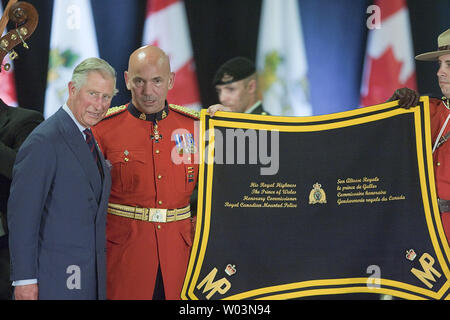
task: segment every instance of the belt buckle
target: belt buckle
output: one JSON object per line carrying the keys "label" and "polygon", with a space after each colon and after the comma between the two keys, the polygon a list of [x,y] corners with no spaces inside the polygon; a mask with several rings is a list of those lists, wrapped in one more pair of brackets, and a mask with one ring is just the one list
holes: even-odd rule
{"label": "belt buckle", "polygon": [[167,216],[167,209],[154,208],[150,208],[149,217],[149,221],[152,222],[166,222]]}

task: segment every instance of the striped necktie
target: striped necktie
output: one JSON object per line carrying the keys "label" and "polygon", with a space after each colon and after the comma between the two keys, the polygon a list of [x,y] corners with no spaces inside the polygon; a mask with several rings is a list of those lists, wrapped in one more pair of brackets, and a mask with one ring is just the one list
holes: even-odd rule
{"label": "striped necktie", "polygon": [[99,160],[98,152],[95,146],[95,140],[90,129],[88,128],[83,131],[86,136],[86,142],[93,156],[96,163],[101,177],[103,182],[103,179],[104,175],[103,171],[100,159]]}
{"label": "striped necktie", "polygon": [[91,130],[88,128],[83,131],[86,137],[86,143],[87,143],[92,154],[94,158],[98,165],[98,157],[93,136]]}

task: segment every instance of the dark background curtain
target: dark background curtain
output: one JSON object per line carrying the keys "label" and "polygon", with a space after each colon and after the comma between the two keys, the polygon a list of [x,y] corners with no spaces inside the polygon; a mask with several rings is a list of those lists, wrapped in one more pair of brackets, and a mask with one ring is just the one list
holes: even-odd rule
{"label": "dark background curtain", "polygon": [[[300,10],[308,61],[310,91],[314,114],[324,114],[348,110],[357,107],[359,103],[359,94],[367,35],[366,19],[370,16],[365,11],[372,1],[366,0],[299,0]],[[255,59],[261,6],[262,0],[185,0],[186,8],[203,107],[217,102],[215,90],[211,85],[211,81],[217,68],[229,58],[239,55]],[[130,96],[124,85],[123,74],[127,67],[129,54],[141,45],[142,33],[145,16],[146,0],[91,0],[101,58],[106,60],[118,71],[118,88],[121,92],[113,99],[112,106],[127,103]],[[30,49],[16,48],[20,58],[14,61],[17,93],[20,106],[41,111],[43,108],[46,83],[53,0],[29,0],[37,9],[40,15],[38,28],[28,42]],[[450,0],[408,0],[415,54],[435,50],[437,46],[437,36],[449,27]],[[419,90],[422,94],[430,93],[441,94],[436,80],[437,64],[416,62],[416,68]],[[2,0],[4,8],[7,1]]]}

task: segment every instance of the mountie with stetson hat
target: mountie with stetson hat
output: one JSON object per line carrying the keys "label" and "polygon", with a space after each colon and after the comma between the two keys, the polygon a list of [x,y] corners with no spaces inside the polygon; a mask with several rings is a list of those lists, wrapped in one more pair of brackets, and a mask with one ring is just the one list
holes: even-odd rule
{"label": "mountie with stetson hat", "polygon": [[[450,54],[450,28],[445,31],[438,36],[438,49],[435,51],[425,53],[417,55],[414,59],[421,61],[438,61],[440,57],[446,55]],[[450,109],[449,99],[450,99],[447,89],[446,93],[442,87],[441,88],[442,92],[444,95],[442,98],[444,106],[448,109]],[[444,143],[447,140],[448,136],[444,139]],[[448,79],[445,81],[447,82],[450,80]]]}
{"label": "mountie with stetson hat", "polygon": [[[439,68],[437,72],[438,82],[443,96],[440,98],[430,97],[429,102],[430,127],[431,131],[431,138],[433,145],[432,154],[433,152],[433,165],[436,189],[437,203],[441,217],[442,226],[448,242],[450,243],[450,183],[448,178],[450,175],[450,157],[447,156],[450,152],[450,127],[449,123],[450,115],[450,65],[448,64],[450,53],[450,29],[448,29],[438,36],[438,46],[437,50],[417,55],[415,59],[421,61],[439,61]],[[410,100],[411,94],[419,95],[415,90],[405,91],[405,99]]]}
{"label": "mountie with stetson hat", "polygon": [[416,60],[425,61],[436,61],[438,57],[439,57],[443,55],[450,54],[450,29],[449,29],[444,32],[438,36],[438,50],[421,54],[416,56],[415,58]]}

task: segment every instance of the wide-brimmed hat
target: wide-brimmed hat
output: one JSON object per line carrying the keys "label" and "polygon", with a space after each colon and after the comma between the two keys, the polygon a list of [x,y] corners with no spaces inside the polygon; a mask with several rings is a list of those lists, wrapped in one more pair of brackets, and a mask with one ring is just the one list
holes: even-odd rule
{"label": "wide-brimmed hat", "polygon": [[450,54],[450,29],[446,30],[446,31],[439,35],[438,40],[438,50],[418,55],[414,58],[417,60],[426,61],[436,61],[438,57],[443,55]]}

